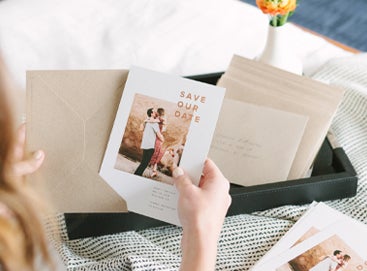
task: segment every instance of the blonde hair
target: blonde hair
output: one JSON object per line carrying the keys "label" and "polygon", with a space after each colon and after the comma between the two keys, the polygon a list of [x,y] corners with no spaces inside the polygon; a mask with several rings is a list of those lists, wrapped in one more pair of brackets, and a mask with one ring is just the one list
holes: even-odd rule
{"label": "blonde hair", "polygon": [[14,144],[14,132],[13,115],[10,109],[8,93],[9,92],[4,65],[0,55],[0,202],[2,211],[0,213],[0,270],[29,270],[31,271],[39,269],[36,265],[41,261],[53,270],[53,263],[49,252],[40,212],[43,208],[35,192],[24,182],[9,177],[6,173],[6,169],[9,162],[9,153]]}

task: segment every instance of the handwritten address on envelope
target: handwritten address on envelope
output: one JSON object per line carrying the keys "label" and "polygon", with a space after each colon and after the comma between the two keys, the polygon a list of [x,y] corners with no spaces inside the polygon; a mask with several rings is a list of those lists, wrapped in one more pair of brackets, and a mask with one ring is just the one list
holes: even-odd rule
{"label": "handwritten address on envelope", "polygon": [[217,164],[227,178],[233,183],[247,186],[282,181],[286,180],[287,178],[304,131],[308,117],[292,113],[225,98],[214,135],[209,155]]}

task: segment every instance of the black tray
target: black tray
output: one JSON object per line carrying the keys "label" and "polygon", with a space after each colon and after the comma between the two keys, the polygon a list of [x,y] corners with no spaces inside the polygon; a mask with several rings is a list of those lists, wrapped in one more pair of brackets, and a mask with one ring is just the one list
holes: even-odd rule
{"label": "black tray", "polygon": [[[347,156],[342,148],[332,148],[328,140],[325,139],[315,160],[311,177],[268,184],[245,187],[233,184],[231,184],[230,193],[232,197],[232,203],[227,214],[229,216],[244,213],[249,213],[290,204],[295,205],[309,203],[313,201],[324,201],[352,197],[356,195],[358,178],[354,169]],[[167,225],[167,223],[134,213],[68,213],[64,214],[69,239],[73,239],[111,234],[132,230],[139,230],[159,226]],[[215,84],[222,73],[206,74],[208,75],[191,76],[190,78],[200,81]]]}

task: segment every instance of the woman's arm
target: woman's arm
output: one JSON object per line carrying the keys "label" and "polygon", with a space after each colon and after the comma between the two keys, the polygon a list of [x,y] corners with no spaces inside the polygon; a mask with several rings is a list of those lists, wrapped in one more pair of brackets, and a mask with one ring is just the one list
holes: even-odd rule
{"label": "woman's arm", "polygon": [[181,243],[182,247],[182,261],[180,270],[200,271],[213,270],[215,269],[217,250],[217,244],[220,234],[226,213],[231,203],[231,198],[229,194],[229,182],[222,174],[212,160],[208,159],[205,163],[202,177],[199,186],[195,186],[181,168],[177,168],[174,172],[174,183],[179,193],[178,208],[179,218],[183,228],[183,235]]}

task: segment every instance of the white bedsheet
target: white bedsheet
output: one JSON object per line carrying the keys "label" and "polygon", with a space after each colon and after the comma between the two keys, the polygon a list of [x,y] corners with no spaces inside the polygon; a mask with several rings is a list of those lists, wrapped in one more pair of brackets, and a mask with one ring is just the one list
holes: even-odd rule
{"label": "white bedsheet", "polygon": [[[265,43],[268,19],[259,9],[236,0],[71,0],[6,0],[0,2],[0,50],[15,80],[21,88],[25,88],[25,71],[35,69],[117,69],[128,68],[133,64],[159,71],[183,75],[190,75],[222,71],[226,69],[233,54],[253,58],[260,53]],[[292,25],[289,25],[289,46],[295,46],[297,54],[303,59],[305,73],[309,74],[331,58],[350,54],[328,43],[321,38],[310,34]]]}

